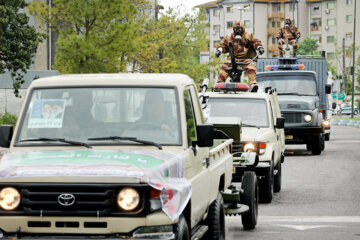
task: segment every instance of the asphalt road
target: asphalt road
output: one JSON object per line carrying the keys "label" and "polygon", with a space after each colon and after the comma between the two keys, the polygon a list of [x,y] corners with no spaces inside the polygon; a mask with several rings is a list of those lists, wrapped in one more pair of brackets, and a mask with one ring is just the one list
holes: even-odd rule
{"label": "asphalt road", "polygon": [[360,128],[333,126],[330,139],[326,144],[324,152],[319,156],[314,156],[306,149],[305,145],[287,145],[285,161],[283,168],[282,191],[274,195],[272,203],[259,205],[259,215],[257,227],[251,231],[243,230],[240,217],[226,217],[226,239],[352,239],[360,240]]}

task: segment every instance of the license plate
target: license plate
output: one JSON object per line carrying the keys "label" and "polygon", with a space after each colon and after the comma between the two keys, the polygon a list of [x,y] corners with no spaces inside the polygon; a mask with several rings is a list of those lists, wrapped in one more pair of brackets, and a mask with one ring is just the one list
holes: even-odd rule
{"label": "license plate", "polygon": [[292,140],[293,139],[293,135],[287,135],[286,134],[285,139]]}
{"label": "license plate", "polygon": [[236,172],[236,168],[234,166],[233,168],[233,174],[237,173]]}

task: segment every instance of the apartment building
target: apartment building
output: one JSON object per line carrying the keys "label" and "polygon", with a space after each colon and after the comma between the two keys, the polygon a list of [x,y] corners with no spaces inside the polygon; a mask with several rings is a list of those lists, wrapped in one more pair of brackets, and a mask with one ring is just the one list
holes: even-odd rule
{"label": "apartment building", "polygon": [[[323,50],[327,52],[327,58],[337,66],[340,71],[342,66],[341,55],[336,54],[336,50],[342,46],[342,38],[345,38],[345,43],[347,47],[353,42],[354,0],[329,0],[325,1],[317,0],[220,0],[209,2],[196,7],[204,7],[206,10],[210,26],[208,30],[210,43],[208,49],[204,49],[200,54],[200,62],[208,62],[210,57],[215,51],[217,45],[222,37],[232,32],[232,25],[235,20],[240,20],[244,23],[246,30],[253,33],[263,43],[267,57],[275,56],[279,55],[277,44],[276,34],[281,26],[284,26],[284,21],[286,17],[290,17],[301,32],[302,35],[300,41],[307,37],[318,39],[319,43],[319,50]],[[357,46],[360,46],[360,31],[356,32]],[[360,2],[357,6],[357,12],[360,13]],[[357,26],[360,26],[359,16],[357,19]],[[347,66],[350,66],[350,59],[347,59]]]}

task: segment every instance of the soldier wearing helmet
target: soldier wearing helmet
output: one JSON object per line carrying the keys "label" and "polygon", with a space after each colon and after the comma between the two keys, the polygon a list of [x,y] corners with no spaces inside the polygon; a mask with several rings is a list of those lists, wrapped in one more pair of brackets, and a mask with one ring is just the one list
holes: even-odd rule
{"label": "soldier wearing helmet", "polygon": [[294,58],[296,55],[298,43],[297,42],[301,35],[300,32],[296,26],[292,25],[292,22],[290,18],[288,16],[285,20],[285,26],[281,28],[280,29],[277,35],[278,43],[278,47],[280,51],[280,55],[282,58],[283,54],[283,50],[282,45],[285,44],[286,40],[287,38],[289,42],[289,44],[293,45],[294,54]]}
{"label": "soldier wearing helmet", "polygon": [[[264,54],[264,49],[262,45],[260,40],[256,38],[253,34],[249,32],[245,32],[244,28],[239,20],[234,22],[233,28],[233,32],[221,40],[220,45],[217,49],[216,54],[218,57],[223,53],[229,53],[229,42],[233,42],[234,49],[234,53],[236,61],[240,61],[245,62],[250,61],[249,53],[253,50],[258,50],[260,54]],[[256,68],[255,64],[251,62],[247,65],[243,65],[242,67],[248,74],[249,82],[251,91],[257,91],[258,87],[256,80]],[[230,59],[222,65],[218,78],[218,82],[225,82],[228,76],[226,69],[231,66]]]}

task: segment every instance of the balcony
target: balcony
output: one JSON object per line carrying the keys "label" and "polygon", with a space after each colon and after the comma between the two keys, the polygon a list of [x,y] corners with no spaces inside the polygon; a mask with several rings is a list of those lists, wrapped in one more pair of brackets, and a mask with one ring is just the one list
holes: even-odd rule
{"label": "balcony", "polygon": [[273,12],[269,14],[268,18],[270,19],[279,18],[284,19],[284,13],[280,12]]}
{"label": "balcony", "polygon": [[272,35],[273,36],[277,35],[278,30],[275,28],[271,28],[267,29],[267,35]]}

